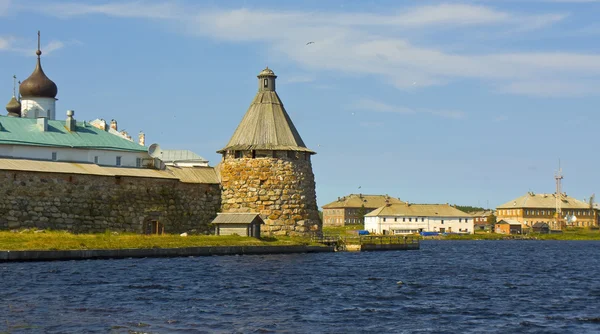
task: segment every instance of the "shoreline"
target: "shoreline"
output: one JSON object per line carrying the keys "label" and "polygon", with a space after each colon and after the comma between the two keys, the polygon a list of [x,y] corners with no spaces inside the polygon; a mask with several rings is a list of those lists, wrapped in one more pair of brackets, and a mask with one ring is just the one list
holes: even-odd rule
{"label": "shoreline", "polygon": [[278,254],[334,252],[334,247],[320,246],[297,245],[283,246],[215,246],[193,247],[171,248],[148,248],[114,249],[78,250],[36,250],[0,251],[0,263],[7,262],[52,261],[77,260],[106,259],[145,258],[158,258],[200,256],[227,255],[255,255]]}

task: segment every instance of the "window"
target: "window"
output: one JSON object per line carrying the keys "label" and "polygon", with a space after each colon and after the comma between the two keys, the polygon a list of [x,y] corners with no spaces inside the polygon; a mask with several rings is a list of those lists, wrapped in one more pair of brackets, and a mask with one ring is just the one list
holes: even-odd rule
{"label": "window", "polygon": [[444,224],[444,220],[441,220],[441,224]]}
{"label": "window", "polygon": [[138,157],[137,159],[136,157],[136,167],[141,167],[141,163],[142,159]]}
{"label": "window", "polygon": [[116,166],[121,166],[121,158],[122,158],[121,156],[117,156],[116,159]]}
{"label": "window", "polygon": [[459,223],[463,222],[462,221],[462,218],[459,218]]}
{"label": "window", "polygon": [[403,222],[407,221],[406,220],[406,218],[403,218]]}
{"label": "window", "polygon": [[394,221],[395,222],[397,222],[397,218],[395,216]]}
{"label": "window", "polygon": [[99,160],[99,157],[98,156],[94,156],[94,163],[97,164],[98,164]]}
{"label": "window", "polygon": [[265,88],[268,87],[268,79],[265,78],[263,84]]}
{"label": "window", "polygon": [[468,223],[468,218],[465,218],[465,223]]}
{"label": "window", "polygon": [[57,152],[52,152],[52,160],[55,161],[57,160]]}
{"label": "window", "polygon": [[409,222],[413,221],[412,220],[412,218],[409,218]]}
{"label": "window", "polygon": [[424,222],[424,216],[421,221]]}
{"label": "window", "polygon": [[386,222],[386,218],[384,216],[383,221],[384,222]]}

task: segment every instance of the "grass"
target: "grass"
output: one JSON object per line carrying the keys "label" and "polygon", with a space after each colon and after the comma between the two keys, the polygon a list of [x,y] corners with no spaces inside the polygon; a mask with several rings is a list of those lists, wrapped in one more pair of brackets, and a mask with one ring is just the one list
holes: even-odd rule
{"label": "grass", "polygon": [[332,227],[330,226],[325,226],[322,228],[323,234],[328,235],[356,235],[351,232],[352,231],[359,230],[363,230],[365,225],[361,224],[353,224],[349,225]]}
{"label": "grass", "polygon": [[587,228],[568,228],[561,233],[541,234],[534,233],[523,235],[511,235],[492,233],[476,232],[475,234],[465,235],[452,234],[445,236],[441,236],[440,239],[453,240],[500,240],[514,238],[534,238],[540,240],[600,240],[600,231]]}
{"label": "grass", "polygon": [[97,234],[76,234],[60,231],[45,231],[44,233],[22,232],[0,232],[0,250],[63,250],[108,249],[155,248],[172,248],[214,246],[270,246],[293,245],[311,245],[310,239],[301,237],[289,237],[281,236],[261,239],[237,236],[192,235],[185,237],[177,235],[143,235],[130,233],[120,234],[105,233]]}

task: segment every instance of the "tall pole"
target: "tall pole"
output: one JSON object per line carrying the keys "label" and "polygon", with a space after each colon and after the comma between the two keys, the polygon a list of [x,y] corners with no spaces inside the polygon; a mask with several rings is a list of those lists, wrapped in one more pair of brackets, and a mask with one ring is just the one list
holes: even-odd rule
{"label": "tall pole", "polygon": [[556,174],[555,173],[556,187],[556,206],[555,211],[556,209],[555,220],[555,228],[561,229],[562,231],[562,227],[560,223],[561,221],[562,214],[561,210],[562,198],[561,185],[561,181],[563,178],[562,174],[562,170],[560,166],[560,158],[559,161],[559,168]]}

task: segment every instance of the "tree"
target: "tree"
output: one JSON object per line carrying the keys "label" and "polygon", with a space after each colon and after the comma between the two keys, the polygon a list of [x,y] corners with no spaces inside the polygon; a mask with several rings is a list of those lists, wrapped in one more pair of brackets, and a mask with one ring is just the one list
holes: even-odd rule
{"label": "tree", "polygon": [[358,215],[361,223],[364,224],[364,217],[367,212],[366,208],[365,207],[363,203],[360,208],[358,210]]}

